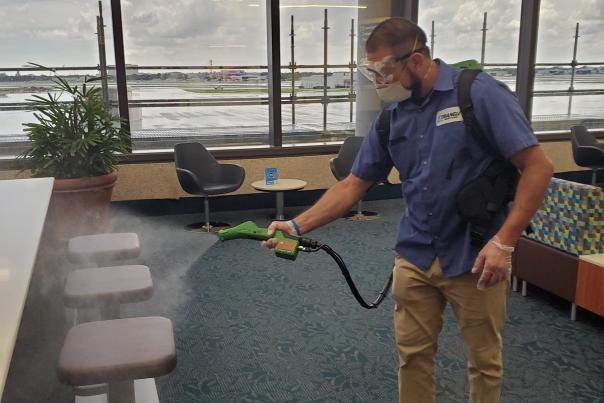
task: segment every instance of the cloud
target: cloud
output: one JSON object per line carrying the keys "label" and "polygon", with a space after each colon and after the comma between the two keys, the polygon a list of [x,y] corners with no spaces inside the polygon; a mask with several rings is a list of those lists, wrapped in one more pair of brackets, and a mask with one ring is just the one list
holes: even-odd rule
{"label": "cloud", "polygon": [[[442,57],[452,62],[469,58],[480,59],[483,13],[488,12],[488,26],[486,46],[486,62],[515,62],[517,57],[520,20],[520,0],[497,1],[459,0],[449,0],[445,7],[440,0],[422,0],[419,5],[420,26],[424,27],[429,35],[431,21],[435,20],[435,52],[437,57]],[[580,49],[579,56],[585,61],[604,61],[604,43],[599,39],[604,33],[604,0],[550,1],[541,1],[538,43],[538,62],[559,62],[570,61],[572,55],[573,37],[576,22],[580,22],[581,28]]]}
{"label": "cloud", "polygon": [[[207,64],[211,58],[214,64],[266,64],[267,44],[265,0],[171,0],[148,0],[144,1],[122,0],[126,58],[129,64]],[[17,66],[28,60],[38,60],[57,65],[96,65],[96,1],[64,0],[1,0],[0,50],[3,56],[0,63],[5,66]],[[449,61],[480,57],[483,12],[488,12],[486,62],[516,62],[521,0],[496,1],[492,0],[421,0],[419,13],[421,26],[430,34],[431,21],[435,21],[435,55]],[[580,60],[604,61],[604,0],[541,1],[538,61],[570,61],[575,23],[581,22],[579,50]],[[281,8],[281,56],[283,65],[290,60],[290,16],[294,15],[295,37],[295,59],[298,64],[321,64],[323,59],[323,8]],[[358,9],[330,7],[328,11],[329,21],[329,63],[345,64],[350,60],[350,25],[353,17],[358,24]],[[109,0],[103,0],[109,60],[112,60],[110,8]],[[317,3],[312,0],[282,0],[281,5]],[[329,0],[331,6],[357,3],[353,0]],[[237,47],[215,48],[212,44],[223,44]],[[375,10],[367,9],[361,13],[376,14]],[[258,3],[261,7],[248,7],[250,2]],[[374,2],[367,0],[363,4],[373,7]]]}
{"label": "cloud", "polygon": [[27,12],[30,10],[31,6],[30,4],[18,4],[15,8],[17,12],[23,13],[21,12]]}
{"label": "cloud", "polygon": [[[157,51],[164,47],[162,54],[173,54],[177,59],[159,61],[157,55],[151,55],[147,52],[147,57],[141,60],[132,60],[133,63],[148,64],[150,60],[163,64],[200,64],[198,55],[204,52],[209,44],[245,45],[249,50],[249,55],[266,54],[266,37],[265,24],[250,24],[249,10],[234,10],[232,6],[242,2],[236,1],[214,2],[192,2],[188,0],[176,0],[168,4],[164,1],[150,0],[142,7],[137,3],[127,3],[123,9],[127,59],[145,55],[145,49]],[[218,62],[223,65],[233,61],[246,65],[245,57],[237,57],[231,50],[232,59]],[[262,17],[264,10],[251,10]],[[173,46],[179,46],[183,51],[179,53]],[[261,60],[255,60],[257,65]],[[203,57],[207,61],[210,57]],[[264,59],[262,64],[267,64]],[[193,51],[196,46],[197,52]]]}

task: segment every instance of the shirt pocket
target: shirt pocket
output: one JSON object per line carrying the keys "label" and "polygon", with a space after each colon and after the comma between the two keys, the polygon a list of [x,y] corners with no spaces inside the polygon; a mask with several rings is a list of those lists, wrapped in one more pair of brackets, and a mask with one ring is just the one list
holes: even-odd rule
{"label": "shirt pocket", "polygon": [[444,178],[451,179],[455,174],[458,169],[468,165],[472,166],[476,165],[479,161],[485,158],[485,155],[479,144],[467,132],[463,122],[454,122],[435,127],[435,146],[433,149],[436,155],[443,156],[442,167],[446,172],[443,172]]}
{"label": "shirt pocket", "polygon": [[399,172],[400,180],[403,182],[409,178],[412,174],[413,168],[417,159],[417,141],[411,137],[409,133],[398,133],[389,139],[388,147],[391,158],[395,166]]}

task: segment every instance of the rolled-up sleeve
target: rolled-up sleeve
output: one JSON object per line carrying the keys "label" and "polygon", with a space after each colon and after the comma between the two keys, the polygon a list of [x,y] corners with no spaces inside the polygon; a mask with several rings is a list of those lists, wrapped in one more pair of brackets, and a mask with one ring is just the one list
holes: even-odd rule
{"label": "rolled-up sleeve", "polygon": [[538,145],[538,141],[514,93],[504,84],[494,79],[485,73],[481,73],[477,78],[472,86],[471,94],[476,116],[481,127],[491,143],[496,145],[503,157],[507,159],[526,148]]}
{"label": "rolled-up sleeve", "polygon": [[[377,126],[379,118],[375,118],[369,131],[365,137],[351,169],[352,174],[364,180],[375,182],[386,179],[393,166],[393,162],[387,149],[381,144],[377,130]],[[385,140],[384,144],[388,143]]]}

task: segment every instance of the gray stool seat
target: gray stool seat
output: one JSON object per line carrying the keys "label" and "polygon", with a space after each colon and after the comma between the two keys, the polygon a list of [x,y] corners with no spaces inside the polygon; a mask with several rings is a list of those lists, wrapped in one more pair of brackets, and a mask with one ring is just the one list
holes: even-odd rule
{"label": "gray stool seat", "polygon": [[75,237],[69,240],[68,247],[68,260],[73,263],[81,263],[102,262],[134,258],[140,256],[140,243],[137,233],[103,233],[105,234],[88,235]]}
{"label": "gray stool seat", "polygon": [[149,267],[140,265],[125,265],[121,266],[81,269],[70,272],[67,277],[64,292],[64,304],[70,308],[82,308],[93,307],[105,304],[118,304],[145,301],[153,295],[153,285]]}
{"label": "gray stool seat", "polygon": [[111,393],[112,383],[120,383],[132,381],[136,379],[152,378],[164,375],[172,371],[176,365],[176,354],[172,324],[169,319],[161,317],[141,317],[85,323],[75,326],[67,334],[59,357],[58,370],[58,377],[61,382],[74,386],[80,386],[107,383]]}

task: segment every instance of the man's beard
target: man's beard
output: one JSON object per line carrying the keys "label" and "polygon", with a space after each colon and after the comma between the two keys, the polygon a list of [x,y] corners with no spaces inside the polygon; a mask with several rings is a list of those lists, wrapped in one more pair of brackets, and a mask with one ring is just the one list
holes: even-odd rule
{"label": "man's beard", "polygon": [[421,98],[421,81],[419,77],[416,73],[410,72],[413,79],[414,79],[414,83],[412,85],[410,89],[412,93],[412,98],[417,100]]}

